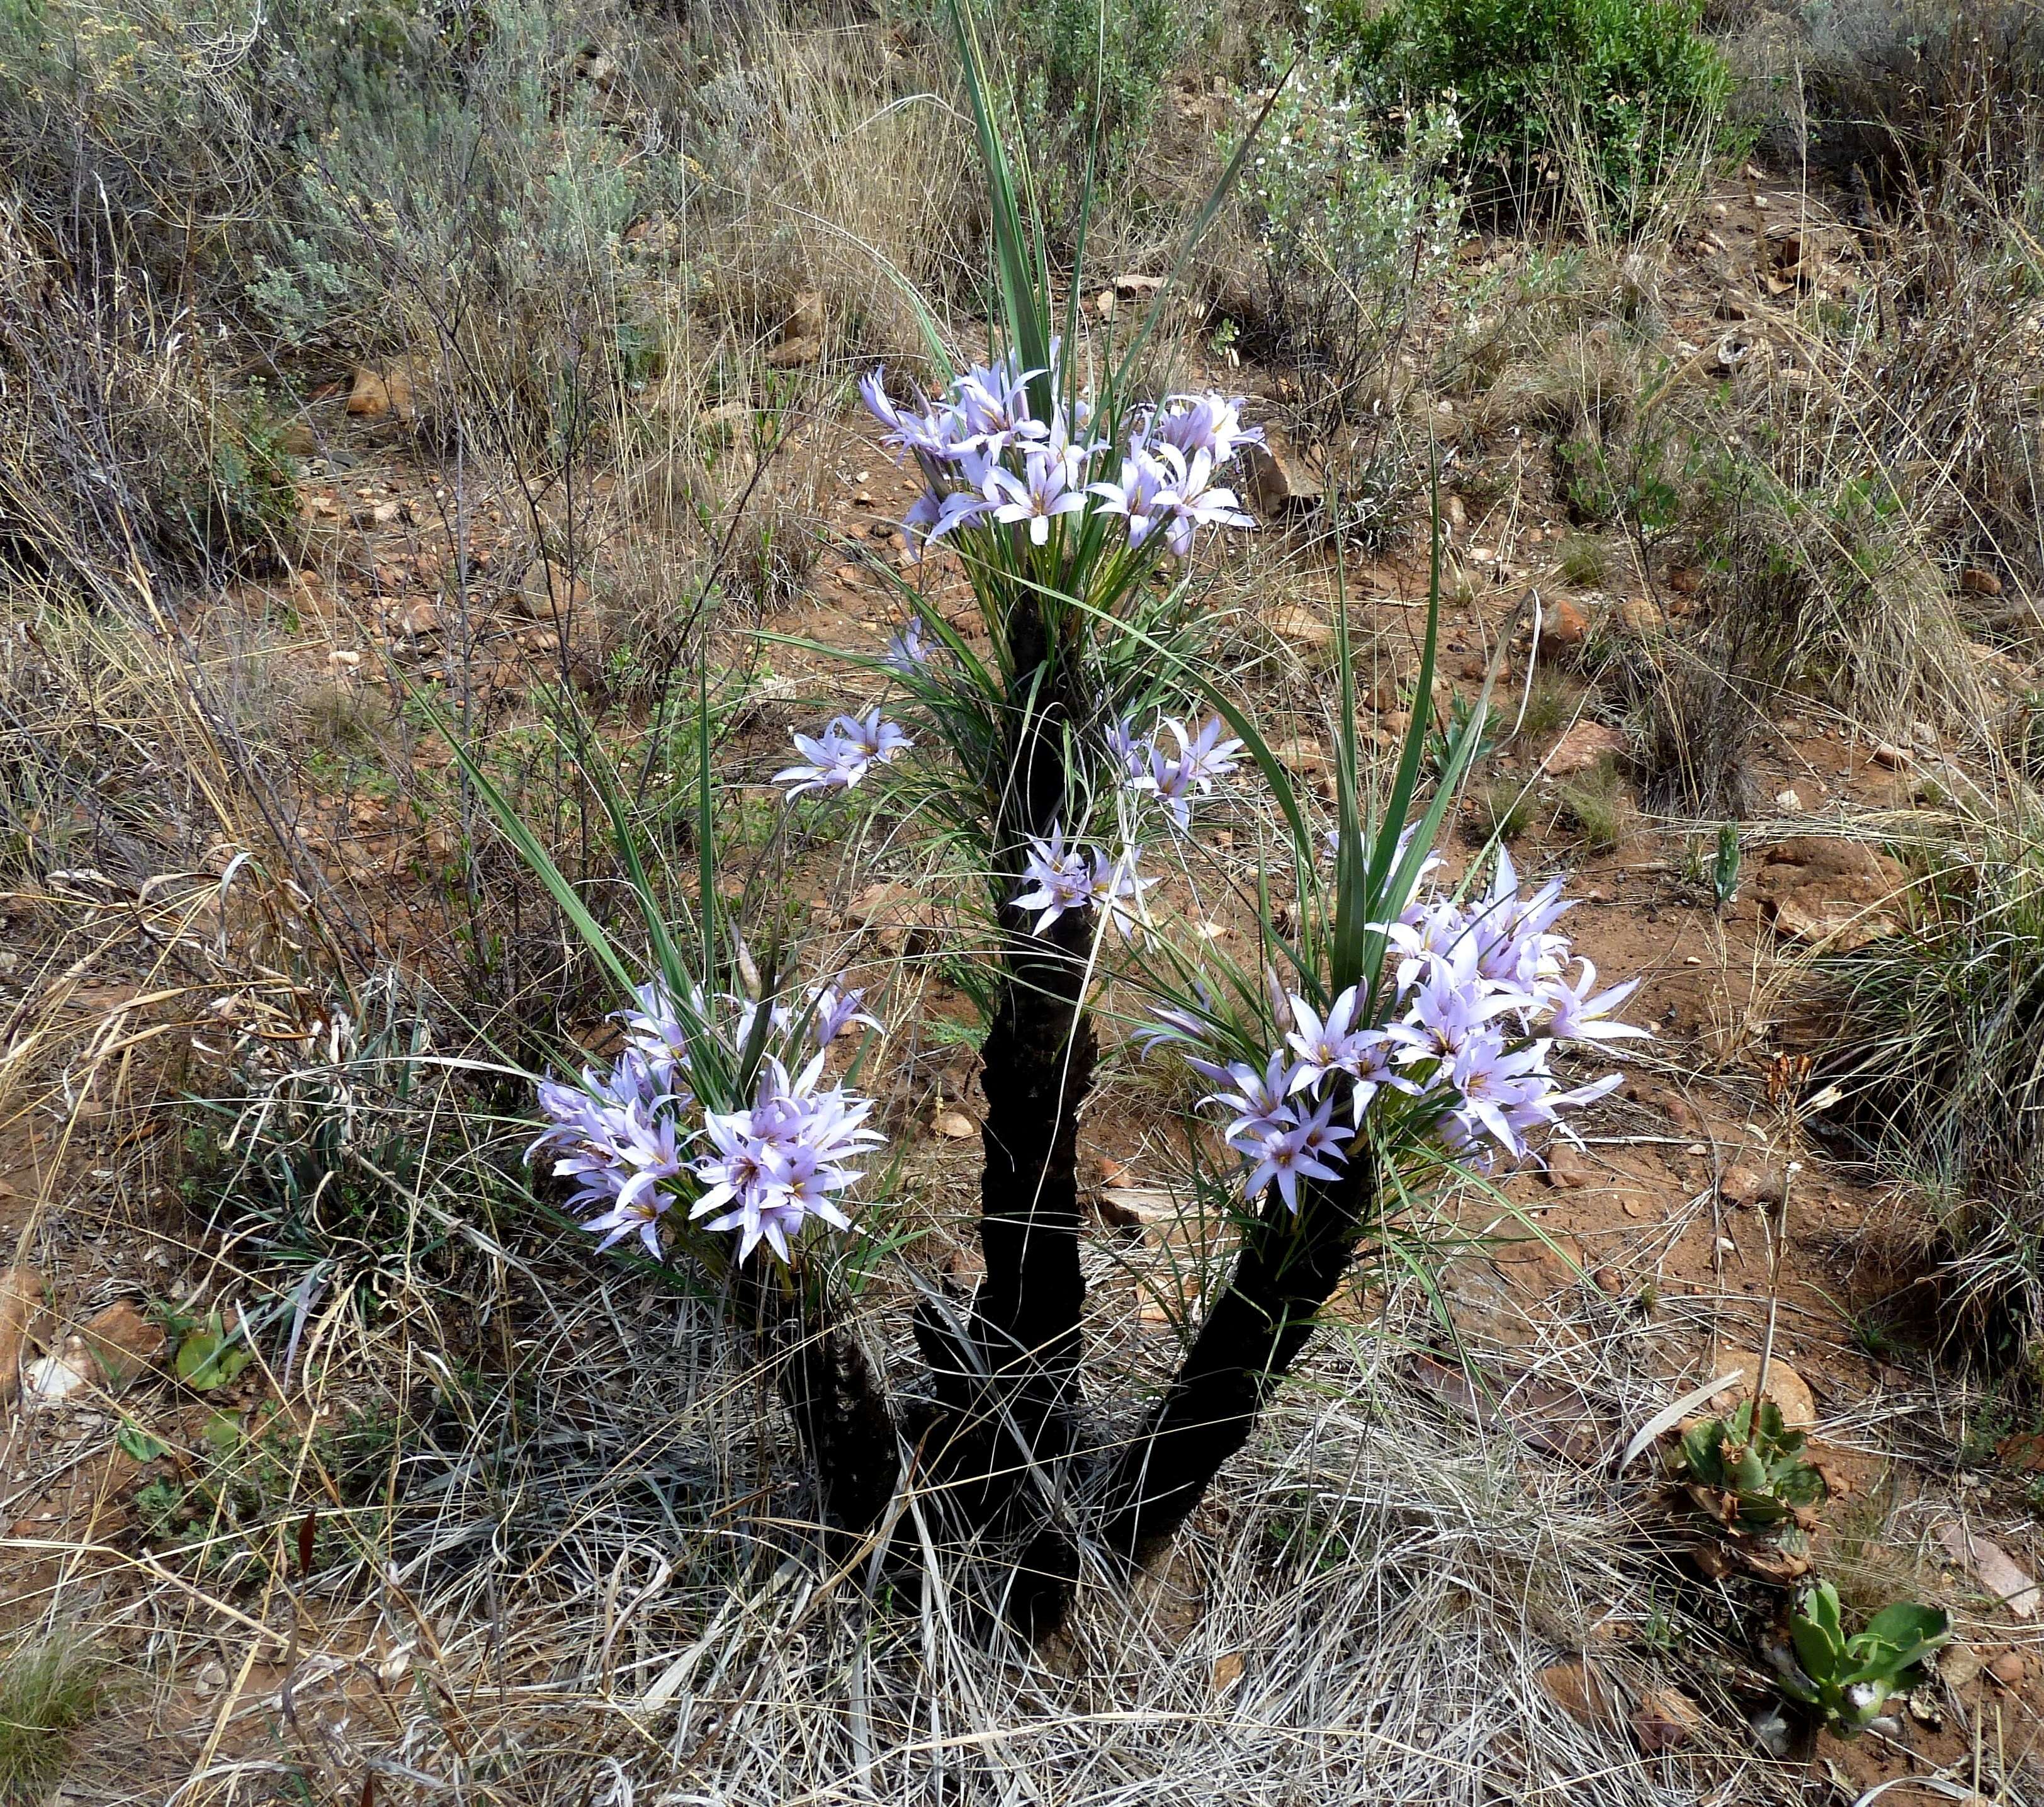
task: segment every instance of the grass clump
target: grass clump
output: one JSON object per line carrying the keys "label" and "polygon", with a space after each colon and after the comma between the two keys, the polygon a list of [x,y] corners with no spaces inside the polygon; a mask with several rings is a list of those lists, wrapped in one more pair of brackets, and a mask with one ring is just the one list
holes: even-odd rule
{"label": "grass clump", "polygon": [[72,1734],[92,1715],[103,1688],[104,1663],[78,1640],[62,1633],[18,1645],[0,1662],[0,1807],[30,1807],[64,1774]]}
{"label": "grass clump", "polygon": [[1395,0],[1379,8],[1360,0],[1337,0],[1325,17],[1324,32],[1362,91],[1383,108],[1445,102],[1451,96],[1466,133],[1462,160],[1477,195],[1518,211],[1546,211],[1548,196],[1562,197],[1596,214],[1635,214],[1681,169],[1716,146],[1731,77],[1724,56],[1700,32],[1698,0]]}
{"label": "grass clump", "polygon": [[1558,785],[1554,794],[1558,819],[1562,825],[1576,834],[1588,850],[1601,853],[1615,850],[1623,840],[1631,809],[1616,760],[1606,757],[1580,776]]}
{"label": "grass clump", "polygon": [[1946,1309],[1939,1315],[1949,1344],[1996,1367],[2035,1363],[2044,1344],[2044,1130],[2039,1130],[2038,1100],[2044,1096],[2044,829],[2034,822],[1971,849],[1954,850],[1922,888],[1917,920],[1902,932],[1822,961],[1818,976],[1835,1014],[1833,1048],[1847,1117],[1879,1158],[1921,1186],[1926,1202],[1919,1235],[1942,1278]]}
{"label": "grass clump", "polygon": [[1581,588],[1602,588],[1608,579],[1611,567],[1609,554],[1603,542],[1592,535],[1576,534],[1563,542],[1557,565],[1558,573],[1565,582]]}

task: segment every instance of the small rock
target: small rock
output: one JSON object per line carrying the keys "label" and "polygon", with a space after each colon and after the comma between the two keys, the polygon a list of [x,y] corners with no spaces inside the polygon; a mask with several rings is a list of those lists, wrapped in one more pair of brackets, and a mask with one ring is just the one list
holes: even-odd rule
{"label": "small rock", "polygon": [[1543,765],[1546,775],[1558,779],[1577,776],[1593,768],[1604,760],[1624,753],[1627,744],[1622,733],[1601,723],[1585,720],[1576,723],[1563,734]]}
{"label": "small rock", "polygon": [[1176,1203],[1170,1193],[1158,1189],[1108,1186],[1098,1195],[1099,1211],[1103,1221],[1117,1228],[1142,1230],[1154,1225],[1174,1222],[1178,1215]]}
{"label": "small rock", "polygon": [[416,417],[415,376],[410,367],[401,363],[376,369],[359,365],[354,373],[345,411],[352,416],[373,419],[387,415],[406,421]]}
{"label": "small rock", "polygon": [[1600,1182],[1600,1173],[1588,1157],[1570,1144],[1558,1140],[1548,1149],[1546,1163],[1546,1177],[1550,1186],[1559,1190],[1581,1190],[1596,1186]]}
{"label": "small rock", "polygon": [[1911,882],[1900,863],[1860,843],[1836,836],[1802,836],[1784,841],[1769,851],[1751,886],[1759,903],[1769,912],[1777,934],[1809,944],[1827,943],[1841,952],[1849,952],[1900,930],[1901,918],[1888,904]]}
{"label": "small rock", "polygon": [[129,1301],[121,1301],[102,1310],[82,1326],[76,1340],[97,1367],[93,1378],[110,1394],[121,1391],[146,1372],[163,1352],[168,1340],[163,1328]]}
{"label": "small rock", "polygon": [[1581,647],[1587,638],[1589,622],[1583,609],[1572,599],[1564,596],[1554,601],[1546,609],[1543,630],[1546,639],[1553,645],[1566,650]]}
{"label": "small rock", "polygon": [[275,434],[275,444],[281,451],[290,456],[305,457],[315,455],[320,448],[317,436],[309,422],[302,419],[294,419],[284,424]]}
{"label": "small rock", "polygon": [[1875,763],[1888,769],[1901,769],[1911,763],[1911,756],[1907,749],[1885,741],[1876,742],[1872,748],[1872,757]]}
{"label": "small rock", "polygon": [[797,292],[791,304],[790,311],[781,332],[783,340],[802,339],[821,340],[828,332],[824,294],[819,289]]}
{"label": "small rock", "polygon": [[1781,1706],[1771,1703],[1751,1713],[1747,1722],[1756,1743],[1769,1755],[1777,1759],[1787,1759],[1796,1747],[1796,1736]]}
{"label": "small rock", "polygon": [[1688,1744],[1703,1728],[1703,1714],[1696,1704],[1678,1690],[1663,1687],[1646,1692],[1630,1720],[1634,1735],[1642,1750],[1651,1755],[1678,1748]]}
{"label": "small rock", "polygon": [[1114,290],[1121,298],[1129,300],[1146,299],[1153,296],[1163,288],[1165,279],[1135,273],[1124,273],[1114,278]]}
{"label": "small rock", "polygon": [[1798,790],[1792,787],[1779,791],[1775,798],[1777,805],[1788,813],[1800,813],[1805,806]]}
{"label": "small rock", "polygon": [[978,1126],[971,1117],[963,1112],[955,1109],[947,1109],[939,1113],[935,1118],[933,1126],[939,1135],[947,1139],[962,1140],[971,1137],[978,1132]]}
{"label": "small rock", "polygon": [[2011,1648],[1996,1656],[1987,1666],[1988,1673],[1997,1682],[2011,1687],[2019,1686],[2027,1676],[2028,1667],[2024,1655]]}
{"label": "small rock", "polygon": [[[1769,1364],[1764,1395],[1780,1409],[1785,1428],[1808,1431],[1816,1425],[1815,1401],[1808,1384],[1777,1351]],[[1718,1359],[1717,1373],[1732,1377],[1710,1402],[1713,1409],[1727,1411],[1752,1394],[1752,1379],[1759,1366],[1758,1355],[1733,1350],[1723,1352]]]}
{"label": "small rock", "polygon": [[1952,1521],[1939,1528],[1938,1540],[1951,1559],[1969,1571],[1985,1591],[2015,1619],[2027,1621],[2036,1616],[2040,1597],[2036,1582],[1999,1544],[1973,1533],[1959,1523]]}
{"label": "small rock", "polygon": [[1727,1202],[1750,1208],[1781,1202],[1787,1185],[1785,1171],[1735,1162],[1720,1176],[1719,1193]]}
{"label": "small rock", "polygon": [[438,632],[442,626],[440,609],[431,602],[421,602],[411,606],[405,613],[399,625],[405,633],[414,639]]}
{"label": "small rock", "polygon": [[226,1685],[228,1677],[224,1665],[216,1659],[208,1663],[200,1668],[193,1679],[194,1691],[202,1696],[207,1696],[217,1692]]}
{"label": "small rock", "polygon": [[1602,1678],[1587,1660],[1580,1658],[1558,1663],[1540,1671],[1538,1678],[1541,1686],[1552,1701],[1577,1723],[1591,1728],[1612,1725],[1616,1716]]}
{"label": "small rock", "polygon": [[391,410],[391,399],[387,385],[381,374],[365,366],[359,366],[354,372],[346,409],[348,415],[363,417],[380,417]]}
{"label": "small rock", "polygon": [[1324,498],[1324,485],[1313,461],[1271,429],[1266,429],[1268,443],[1245,444],[1239,453],[1240,491],[1251,513],[1267,521],[1289,511],[1304,512],[1318,506]]}
{"label": "small rock", "polygon": [[1975,1680],[1988,1667],[1990,1660],[1983,1651],[1969,1644],[1956,1644],[1947,1647],[1938,1657],[1938,1671],[1940,1678],[1953,1688],[1960,1688]]}
{"label": "small rock", "polygon": [[1970,567],[1961,570],[1959,575],[1959,588],[1965,594],[1993,598],[2001,596],[2004,586],[2000,578],[1993,572],[1981,567]]}
{"label": "small rock", "polygon": [[0,1405],[12,1398],[17,1385],[21,1361],[29,1324],[41,1302],[44,1288],[43,1277],[33,1267],[15,1265],[0,1271]]}
{"label": "small rock", "polygon": [[1626,631],[1638,638],[1653,639],[1666,632],[1666,619],[1663,611],[1654,602],[1645,598],[1626,598],[1617,604],[1617,617]]}
{"label": "small rock", "polygon": [[1217,1699],[1230,1692],[1240,1681],[1245,1671],[1246,1663],[1243,1655],[1239,1652],[1227,1652],[1216,1659],[1212,1670],[1212,1692]]}
{"label": "small rock", "polygon": [[571,579],[567,571],[543,559],[535,560],[526,571],[511,599],[521,614],[533,621],[553,621],[589,601],[589,586],[581,579]]}
{"label": "small rock", "polygon": [[1301,604],[1292,603],[1280,606],[1264,618],[1270,630],[1293,647],[1322,651],[1335,644],[1336,633],[1333,625]]}
{"label": "small rock", "polygon": [[1593,1275],[1593,1282],[1600,1291],[1608,1296],[1615,1297],[1623,1290],[1623,1280],[1616,1271],[1608,1267],[1600,1267]]}

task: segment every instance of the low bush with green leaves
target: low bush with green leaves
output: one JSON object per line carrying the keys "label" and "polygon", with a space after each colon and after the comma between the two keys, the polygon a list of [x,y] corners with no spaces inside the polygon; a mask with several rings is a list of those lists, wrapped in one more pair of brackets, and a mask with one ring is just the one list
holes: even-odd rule
{"label": "low bush with green leaves", "polygon": [[1538,209],[1550,195],[1620,215],[1635,213],[1716,144],[1731,77],[1723,56],[1700,31],[1701,0],[1335,0],[1321,18],[1321,38],[1362,94],[1387,117],[1397,108],[1421,110],[1454,98],[1466,136],[1462,161],[1481,194]]}
{"label": "low bush with green leaves", "polygon": [[1073,218],[1088,163],[1096,183],[1112,185],[1122,179],[1148,134],[1162,84],[1204,29],[1211,10],[1206,0],[996,0],[992,21],[1005,51],[1002,67],[1014,90],[1014,107],[1022,135],[1032,146],[1048,210],[1060,222]]}
{"label": "low bush with green leaves", "polygon": [[1791,1647],[1773,1653],[1781,1689],[1791,1699],[1811,1709],[1823,1725],[1850,1736],[1862,1731],[1882,1716],[1894,1696],[1908,1691],[1921,1677],[1923,1660],[1950,1638],[1950,1619],[1942,1610],[1911,1602],[1895,1602],[1875,1614],[1859,1632],[1845,1634],[1839,1595],[1831,1582],[1819,1580],[1804,1590],[1792,1611],[1788,1625]]}
{"label": "low bush with green leaves", "polygon": [[1684,1432],[1675,1455],[1673,1469],[1696,1507],[1733,1531],[1772,1527],[1806,1513],[1826,1499],[1827,1488],[1821,1473],[1802,1456],[1804,1434],[1788,1429],[1774,1401],[1747,1399],[1727,1418],[1712,1419]]}
{"label": "low bush with green leaves", "polygon": [[1413,113],[1389,143],[1368,106],[1350,91],[1335,64],[1308,56],[1291,72],[1260,135],[1244,180],[1245,200],[1253,218],[1263,269],[1267,350],[1317,374],[1335,414],[1353,409],[1362,382],[1378,373],[1385,348],[1402,324],[1420,285],[1443,270],[1453,251],[1462,206],[1447,171],[1462,139],[1455,107],[1444,101]]}

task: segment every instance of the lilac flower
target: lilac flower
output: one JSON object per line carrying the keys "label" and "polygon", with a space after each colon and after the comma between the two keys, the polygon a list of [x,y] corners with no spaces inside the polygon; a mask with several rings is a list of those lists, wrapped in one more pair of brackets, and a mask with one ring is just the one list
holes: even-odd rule
{"label": "lilac flower", "polygon": [[640,1098],[626,1104],[602,1105],[596,1134],[568,1145],[554,1170],[556,1177],[574,1177],[580,1182],[569,1204],[571,1209],[600,1209],[582,1227],[603,1234],[602,1249],[636,1234],[655,1257],[662,1253],[658,1225],[673,1200],[665,1187],[683,1171],[682,1133],[672,1116]]}
{"label": "lilac flower", "polygon": [[1089,901],[1092,873],[1085,858],[1077,848],[1066,851],[1061,829],[1054,828],[1049,840],[1032,839],[1025,864],[1025,888],[1012,900],[1015,906],[1027,911],[1041,911],[1032,932],[1043,935],[1063,914],[1084,908]]}
{"label": "lilac flower", "polygon": [[1264,442],[1262,428],[1244,429],[1239,416],[1245,398],[1228,398],[1214,391],[1203,395],[1175,395],[1151,422],[1147,436],[1157,442],[1170,445],[1188,456],[1204,452],[1215,466],[1227,463],[1244,444]]}
{"label": "lilac flower", "polygon": [[1166,539],[1172,554],[1182,559],[1189,556],[1197,529],[1204,525],[1254,528],[1254,518],[1242,512],[1233,490],[1211,482],[1213,462],[1210,453],[1201,449],[1187,459],[1174,447],[1159,448],[1173,468],[1173,485],[1159,495],[1157,506],[1166,513]]}
{"label": "lilac flower", "polygon": [[1514,1156],[1525,1152],[1524,1132],[1529,1121],[1548,1120],[1554,1086],[1544,1067],[1549,1044],[1538,1040],[1518,1049],[1508,1049],[1501,1036],[1493,1029],[1470,1037],[1458,1048],[1448,1070],[1447,1081],[1459,1100],[1453,1112],[1471,1132],[1485,1132]]}
{"label": "lilac flower", "polygon": [[768,1058],[751,1108],[736,1112],[705,1113],[705,1133],[712,1149],[695,1163],[692,1172],[705,1189],[690,1212],[711,1231],[737,1230],[741,1239],[737,1259],[743,1263],[763,1240],[784,1262],[790,1259],[790,1240],[811,1217],[842,1229],[851,1225],[833,1198],[860,1178],[860,1172],[841,1164],[883,1139],[862,1126],[870,1102],[852,1102],[843,1090],[817,1090],[824,1057],[820,1052],[792,1080],[778,1060]]}
{"label": "lilac flower", "polygon": [[1124,773],[1125,781],[1141,780],[1147,771],[1149,742],[1135,736],[1132,721],[1125,717],[1109,725],[1103,732],[1107,746]]}
{"label": "lilac flower", "polygon": [[1141,877],[1136,870],[1141,849],[1131,844],[1111,858],[1104,850],[1096,850],[1091,856],[1087,884],[1088,901],[1107,923],[1128,940],[1137,937],[1144,919],[1141,894],[1154,881]]}
{"label": "lilac flower", "polygon": [[1290,1017],[1295,1026],[1285,1040],[1298,1059],[1290,1087],[1295,1092],[1308,1089],[1331,1072],[1358,1074],[1369,1044],[1382,1038],[1377,1032],[1354,1021],[1364,1002],[1362,988],[1351,985],[1335,998],[1324,1018],[1301,996],[1293,994],[1289,999]]}
{"label": "lilac flower", "polygon": [[1562,898],[1562,881],[1554,879],[1528,899],[1520,898],[1516,873],[1508,852],[1500,848],[1489,894],[1471,914],[1470,923],[1478,948],[1478,969],[1485,978],[1509,983],[1530,992],[1553,968],[1561,940],[1548,932],[1554,923],[1571,905]]}
{"label": "lilac flower", "polygon": [[1596,970],[1586,955],[1580,959],[1580,978],[1573,986],[1562,977],[1545,984],[1539,995],[1550,1008],[1545,1026],[1547,1034],[1557,1040],[1600,1041],[1650,1036],[1652,1032],[1646,1028],[1610,1020],[1610,1013],[1630,998],[1643,981],[1636,978],[1593,996]]}
{"label": "lilac flower", "polygon": [[793,734],[793,744],[807,761],[774,774],[773,782],[788,785],[790,798],[808,790],[849,789],[859,784],[874,763],[889,763],[899,752],[912,748],[914,741],[897,725],[884,720],[876,708],[861,718],[843,714],[835,717],[820,736]]}
{"label": "lilac flower", "polygon": [[859,389],[868,409],[887,430],[882,441],[924,459],[945,460],[955,454],[955,421],[949,414],[940,414],[926,405],[919,414],[895,406],[884,391],[884,366],[860,379]]}
{"label": "lilac flower", "polygon": [[814,1009],[811,1032],[817,1047],[827,1046],[854,1024],[861,1024],[878,1031],[882,1026],[877,1019],[861,1008],[865,994],[863,989],[843,990],[839,982],[822,986],[812,994],[811,1002]]}
{"label": "lilac flower", "polygon": [[1158,525],[1166,496],[1174,492],[1174,475],[1172,467],[1139,447],[1122,460],[1120,482],[1101,479],[1089,486],[1089,492],[1101,501],[1101,512],[1124,517],[1128,523],[1128,536],[1130,546],[1140,546]]}
{"label": "lilac flower", "polygon": [[1416,965],[1421,968],[1404,1017],[1385,1025],[1385,1035],[1402,1045],[1397,1058],[1406,1063],[1429,1060],[1451,1062],[1464,1044],[1484,1029],[1489,1019],[1509,1005],[1516,994],[1502,1000],[1489,993],[1482,981],[1468,967],[1450,956],[1438,956],[1423,962],[1408,962],[1400,972],[1401,990],[1411,982],[1407,976]]}
{"label": "lilac flower", "polygon": [[1450,954],[1464,942],[1470,932],[1469,918],[1451,899],[1443,898],[1425,903],[1416,898],[1393,923],[1380,925],[1389,942],[1405,956],[1400,967],[1400,989],[1412,983],[1414,967]]}
{"label": "lilac flower", "polygon": [[617,1018],[623,1028],[629,1046],[643,1059],[656,1092],[683,1091],[685,1083],[679,1075],[686,1071],[690,1056],[690,1031],[684,1012],[700,1022],[705,1011],[700,994],[693,992],[677,1002],[664,980],[657,978],[634,989],[635,1008],[619,1013]]}
{"label": "lilac flower", "polygon": [[1328,1163],[1341,1160],[1340,1144],[1349,1139],[1349,1132],[1333,1128],[1330,1121],[1334,1105],[1331,1098],[1304,1119],[1264,1138],[1257,1150],[1258,1159],[1245,1184],[1251,1198],[1260,1197],[1274,1182],[1286,1207],[1296,1214],[1298,1209],[1297,1186],[1301,1178],[1332,1180],[1339,1178],[1340,1167]]}
{"label": "lilac flower", "polygon": [[991,462],[970,454],[961,460],[959,479],[966,486],[948,490],[928,490],[919,497],[904,517],[902,524],[912,563],[919,563],[935,541],[959,529],[978,521],[991,513],[993,505],[982,492]]}
{"label": "lilac flower", "polygon": [[1087,493],[1078,485],[1078,456],[1075,449],[1060,455],[1047,449],[1032,448],[1025,455],[1022,476],[997,464],[987,473],[986,495],[993,504],[992,518],[1004,524],[1027,525],[1029,540],[1038,547],[1047,544],[1051,523],[1060,516],[1084,510]]}
{"label": "lilac flower", "polygon": [[[1205,1018],[1189,1009],[1175,1006],[1159,1007],[1151,1022],[1133,1032],[1130,1039],[1139,1045],[1145,1059],[1166,1044],[1196,1048],[1204,1044],[1210,1032]],[[1211,1002],[1203,986],[1200,987],[1201,1003],[1211,1008]]]}
{"label": "lilac flower", "polygon": [[1181,763],[1169,757],[1153,739],[1148,743],[1146,767],[1141,775],[1131,779],[1128,788],[1155,797],[1181,829],[1189,829],[1191,802],[1194,790],[1194,775]]}
{"label": "lilac flower", "polygon": [[901,752],[912,749],[915,742],[896,724],[884,719],[876,707],[861,717],[840,714],[829,725],[846,742],[856,748],[869,763],[890,763]]}
{"label": "lilac flower", "polygon": [[1273,1136],[1297,1127],[1300,1119],[1289,1102],[1293,1070],[1281,1051],[1272,1054],[1262,1075],[1245,1062],[1231,1063],[1225,1070],[1227,1078],[1235,1090],[1217,1092],[1201,1100],[1200,1104],[1216,1103],[1228,1106],[1236,1115],[1224,1132],[1224,1140],[1242,1152],[1254,1154]]}
{"label": "lilac flower", "polygon": [[[1108,730],[1108,747],[1122,763],[1126,787],[1132,790],[1157,798],[1181,829],[1189,829],[1191,805],[1195,798],[1212,794],[1217,779],[1231,775],[1238,767],[1241,740],[1222,738],[1223,721],[1216,715],[1189,735],[1183,721],[1166,717],[1158,733],[1137,741],[1126,721]],[[1166,752],[1161,742],[1163,731],[1168,730],[1178,744],[1175,755]]]}
{"label": "lilac flower", "polygon": [[1028,394],[1029,383],[1045,373],[1042,369],[1022,371],[1017,355],[1011,354],[990,366],[973,366],[953,385],[958,414],[965,430],[955,442],[960,448],[997,454],[1010,444],[1039,440],[1047,436],[1048,425],[1032,418]]}
{"label": "lilac flower", "polygon": [[932,651],[924,643],[923,636],[924,623],[920,616],[912,616],[887,641],[883,662],[892,670],[904,676],[912,675],[927,663]]}
{"label": "lilac flower", "polygon": [[833,725],[816,737],[793,733],[791,739],[804,761],[774,773],[772,782],[787,786],[790,798],[809,790],[848,790],[858,785],[870,768],[870,759],[855,743],[849,740]]}
{"label": "lilac flower", "polygon": [[1244,743],[1239,738],[1223,738],[1224,724],[1219,714],[1208,717],[1188,740],[1182,725],[1174,719],[1165,723],[1179,743],[1179,763],[1192,778],[1201,795],[1211,794],[1216,781],[1231,775],[1238,767]]}

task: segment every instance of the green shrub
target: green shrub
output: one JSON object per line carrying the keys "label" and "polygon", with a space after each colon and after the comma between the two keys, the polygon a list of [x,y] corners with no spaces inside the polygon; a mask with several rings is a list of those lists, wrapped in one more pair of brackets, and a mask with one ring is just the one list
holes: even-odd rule
{"label": "green shrub", "polygon": [[1461,203],[1444,173],[1460,138],[1453,109],[1441,105],[1414,114],[1389,143],[1333,64],[1310,58],[1301,63],[1280,95],[1255,148],[1243,186],[1264,271],[1266,340],[1255,351],[1320,375],[1324,391],[1346,413],[1359,381],[1380,371],[1384,352],[1405,316],[1416,284],[1443,269],[1453,249]]}
{"label": "green shrub", "polygon": [[1125,175],[1150,132],[1158,98],[1168,77],[1205,29],[1212,10],[1203,0],[1181,5],[1171,0],[996,0],[990,40],[1002,46],[1020,132],[1052,217],[1069,225],[1075,217],[1079,183],[1090,152],[1096,182],[1111,186]]}
{"label": "green shrub", "polygon": [[1636,212],[1716,134],[1730,81],[1725,59],[1699,32],[1700,0],[1335,0],[1323,18],[1323,35],[1362,94],[1381,111],[1452,103],[1466,133],[1463,159],[1484,198],[1525,203],[1580,180],[1588,191],[1576,198],[1621,216]]}

